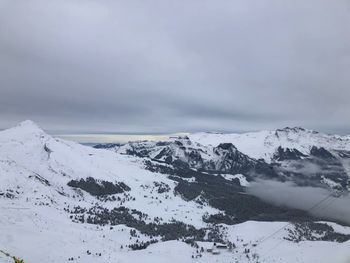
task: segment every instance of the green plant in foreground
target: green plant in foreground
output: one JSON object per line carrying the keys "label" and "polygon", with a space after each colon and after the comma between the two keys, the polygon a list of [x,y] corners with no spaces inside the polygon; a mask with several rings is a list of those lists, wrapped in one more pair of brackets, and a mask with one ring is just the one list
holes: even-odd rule
{"label": "green plant in foreground", "polygon": [[13,257],[14,262],[17,263],[23,263],[25,262],[21,259],[19,259],[15,257]]}

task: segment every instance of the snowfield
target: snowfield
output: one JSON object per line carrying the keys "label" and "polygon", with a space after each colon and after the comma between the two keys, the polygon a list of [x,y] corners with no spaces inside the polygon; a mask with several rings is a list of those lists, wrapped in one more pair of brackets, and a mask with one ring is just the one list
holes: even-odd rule
{"label": "snowfield", "polygon": [[[151,244],[145,249],[135,251],[128,247],[136,242],[149,241],[150,237],[136,230],[135,234],[130,234],[134,229],[123,224],[113,225],[102,225],[78,222],[72,216],[71,210],[77,206],[88,209],[98,206],[111,210],[122,206],[145,214],[144,223],[151,223],[157,219],[163,224],[178,221],[199,228],[212,227],[209,223],[205,223],[202,218],[204,214],[218,214],[219,210],[204,203],[199,203],[194,200],[188,201],[174,191],[177,182],[170,179],[167,175],[146,170],[142,159],[108,150],[94,148],[55,138],[47,134],[31,121],[26,121],[13,128],[0,132],[0,249],[10,254],[23,259],[25,263],[50,262],[54,263],[71,262],[97,263],[102,262],[143,262],[147,263],[168,262],[243,262],[328,263],[333,262],[350,263],[350,240],[343,243],[324,241],[302,241],[298,243],[285,239],[293,226],[285,222],[265,222],[249,221],[234,225],[219,224],[224,239],[235,244],[237,248],[218,250],[219,254],[214,254],[205,250],[213,246],[213,242],[200,241],[197,248],[180,240],[168,240],[163,242],[159,236],[153,236],[159,243]],[[190,135],[191,139],[203,145],[216,145],[221,142],[232,142],[239,150],[255,158],[269,159],[278,145],[290,146],[287,138],[291,137],[301,143],[299,148],[294,142],[292,146],[303,152],[307,152],[313,143],[334,144],[340,137],[308,137],[309,131],[298,137],[292,132],[280,131],[278,135],[266,132],[238,135],[196,134]],[[69,181],[93,178],[99,183],[103,181],[123,183],[129,187],[129,191],[113,194],[114,199],[103,200],[85,191],[68,186]],[[226,180],[238,179],[243,187],[249,187],[249,183],[243,175],[222,174]],[[333,223],[327,223],[340,233],[350,234],[350,228]],[[343,143],[336,146],[340,149],[349,149],[349,138],[343,138]],[[13,261],[0,253],[0,263]],[[159,184],[164,188],[160,191]],[[137,214],[132,215],[137,218]]]}
{"label": "snowfield", "polygon": [[[248,222],[228,227],[228,234],[230,238],[236,241],[238,248],[233,252],[222,251],[219,255],[204,252],[202,258],[192,259],[192,255],[196,255],[196,250],[186,243],[177,241],[169,241],[150,245],[146,250],[132,251],[126,248],[121,249],[121,246],[132,242],[129,238],[129,228],[122,226],[115,226],[112,230],[108,227],[97,227],[93,225],[86,225],[69,222],[65,215],[54,209],[41,208],[26,210],[11,210],[1,214],[1,221],[0,232],[6,234],[0,235],[0,242],[2,249],[12,254],[25,259],[25,262],[68,262],[68,258],[73,257],[75,262],[118,262],[122,263],[137,262],[215,262],[257,262],[247,258],[244,249],[249,247],[255,253],[260,255],[258,262],[285,262],[292,263],[296,262],[319,263],[337,262],[342,263],[349,262],[349,255],[350,241],[340,244],[332,242],[314,242],[308,241],[297,243],[282,240],[287,232],[283,231],[255,248],[253,245],[287,224],[283,222]],[[199,245],[205,247],[211,247],[212,243]],[[350,228],[345,228],[343,232],[349,232]],[[91,255],[86,254],[89,249]],[[95,255],[100,253],[101,256]]]}

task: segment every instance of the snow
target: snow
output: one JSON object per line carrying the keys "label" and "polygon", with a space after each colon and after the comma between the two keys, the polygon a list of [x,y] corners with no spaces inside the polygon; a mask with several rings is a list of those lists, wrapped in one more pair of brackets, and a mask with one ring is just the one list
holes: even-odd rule
{"label": "snow", "polygon": [[[24,262],[68,262],[68,258],[73,257],[75,262],[99,263],[106,262],[120,262],[124,263],[141,262],[194,262],[191,255],[196,255],[196,249],[182,242],[176,241],[161,242],[150,246],[145,250],[131,251],[124,246],[135,241],[129,239],[129,228],[121,225],[115,227],[111,230],[107,227],[97,227],[93,225],[77,224],[68,221],[64,214],[52,208],[41,208],[30,210],[13,210],[9,213],[1,213],[0,218],[1,222],[0,231],[6,234],[0,235],[0,245],[5,251],[27,260]],[[287,231],[282,231],[272,238],[258,246],[252,246],[287,224],[283,222],[259,222],[249,221],[244,223],[228,227],[227,235],[236,243],[237,247],[234,251],[220,250],[220,255],[213,255],[205,251],[202,257],[194,260],[198,262],[208,263],[215,262],[238,262],[243,263],[254,262],[247,259],[243,250],[247,248],[260,255],[260,263],[281,262],[292,263],[296,262],[315,263],[324,263],[335,262],[344,263],[350,247],[350,241],[342,244],[327,242],[314,242],[306,241],[298,243],[282,240]],[[199,242],[199,246],[206,248],[213,247],[211,242]],[[101,257],[95,254],[101,252]],[[88,250],[93,254],[87,255]]]}
{"label": "snow", "polygon": [[239,180],[240,184],[240,185],[245,187],[249,186],[249,183],[244,175],[240,174],[230,175],[232,174],[219,174],[227,180],[233,180],[237,178]]}
{"label": "snow", "polygon": [[335,189],[333,188],[340,187],[341,189],[341,184],[339,183],[337,183],[329,179],[324,177],[323,175],[322,178],[323,183],[324,183],[329,186],[329,187]]}
{"label": "snow", "polygon": [[[98,150],[72,142],[68,142],[51,137],[31,123],[26,122],[14,128],[0,133],[0,172],[2,170],[0,190],[4,191],[14,185],[18,186],[26,195],[20,198],[28,198],[33,201],[36,197],[35,192],[45,194],[42,199],[49,200],[54,199],[59,205],[66,201],[57,191],[63,192],[70,196],[76,193],[66,185],[70,180],[91,177],[102,180],[123,182],[131,188],[130,195],[136,198],[136,201],[131,200],[124,204],[132,209],[136,209],[147,214],[152,218],[161,215],[165,221],[170,221],[174,216],[182,221],[199,227],[203,226],[202,217],[204,212],[198,209],[198,204],[194,202],[186,202],[180,196],[174,195],[173,190],[176,185],[174,181],[169,179],[164,175],[150,172],[144,169],[140,161],[132,157],[122,155],[106,150]],[[159,199],[154,199],[150,188],[145,190],[142,186],[146,185],[151,186],[154,182],[162,182],[170,186],[169,198],[164,202],[166,194],[160,194]],[[44,178],[50,183],[51,187],[46,187],[40,183],[36,184],[30,176],[39,175]],[[95,199],[86,193],[85,199],[88,203]],[[50,158],[44,149],[45,145],[51,150]],[[213,213],[218,211],[208,206],[206,209]],[[13,176],[13,172],[21,176]]]}

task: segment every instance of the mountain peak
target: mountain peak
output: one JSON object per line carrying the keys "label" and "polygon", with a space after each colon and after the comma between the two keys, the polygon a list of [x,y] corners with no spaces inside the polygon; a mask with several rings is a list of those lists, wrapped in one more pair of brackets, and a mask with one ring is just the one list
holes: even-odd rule
{"label": "mountain peak", "polygon": [[45,136],[45,132],[34,122],[30,120],[26,120],[22,122],[21,122],[12,128],[2,131],[1,134],[2,139],[17,138],[15,139],[23,138],[21,139],[28,138],[33,136],[37,137]]}
{"label": "mountain peak", "polygon": [[39,125],[34,122],[30,120],[25,120],[16,125],[13,129],[20,130],[21,132],[28,133],[44,133],[44,132],[39,126]]}
{"label": "mountain peak", "polygon": [[16,125],[18,126],[15,127],[27,128],[36,129],[40,129],[41,131],[41,129],[36,123],[31,120],[27,120],[23,121]]}

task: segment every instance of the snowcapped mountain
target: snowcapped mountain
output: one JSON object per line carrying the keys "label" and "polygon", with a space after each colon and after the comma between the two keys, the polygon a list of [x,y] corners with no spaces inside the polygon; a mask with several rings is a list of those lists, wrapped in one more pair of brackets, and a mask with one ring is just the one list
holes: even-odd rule
{"label": "snowcapped mountain", "polygon": [[205,145],[213,145],[215,146],[221,143],[229,142],[235,145],[239,151],[255,159],[263,159],[267,162],[271,162],[275,153],[279,147],[286,149],[293,149],[297,150],[303,154],[309,155],[312,147],[323,148],[336,151],[350,151],[350,137],[346,136],[330,135],[298,127],[291,128],[288,127],[271,131],[264,131],[236,134],[204,133],[198,133],[190,134],[189,137],[192,141]]}
{"label": "snowcapped mountain", "polygon": [[[223,140],[216,144],[210,139],[195,135],[166,142],[136,142],[107,149],[98,149],[55,138],[47,134],[32,121],[26,121],[13,128],[0,132],[0,203],[2,211],[0,215],[0,249],[27,262],[138,262],[141,257],[143,262],[194,262],[273,262],[282,258],[284,262],[330,262],[331,255],[345,255],[350,241],[350,229],[334,223],[316,221],[322,219],[302,211],[267,203],[245,191],[256,177],[279,178],[292,166],[290,155],[297,161],[337,162],[339,156],[334,156],[334,150],[342,150],[341,154],[346,155],[346,143],[329,152],[329,148],[321,144],[307,152],[300,147],[286,147],[297,150],[289,151],[279,149],[278,165],[266,162],[248,154],[236,142]],[[282,243],[278,251],[268,252],[277,243]],[[0,262],[10,259],[0,252]],[[222,248],[213,247],[214,243],[225,243]],[[300,223],[287,225],[284,221],[294,221]],[[297,173],[289,172],[289,176],[297,177]],[[335,262],[346,262],[344,257]]]}
{"label": "snowcapped mountain", "polygon": [[[153,182],[161,182],[169,186],[169,191],[175,187],[175,183],[164,176],[160,176],[143,169],[143,165],[140,161],[127,156],[119,155],[107,150],[99,150],[72,142],[65,141],[54,138],[46,134],[32,122],[24,122],[16,127],[0,133],[0,150],[1,172],[2,176],[1,185],[2,194],[9,194],[15,199],[41,200],[39,202],[53,201],[54,204],[60,205],[68,198],[90,201],[96,198],[85,191],[77,191],[67,183],[92,178],[96,180],[116,183],[123,183],[132,189],[123,193],[142,200],[137,201],[133,200],[123,201],[133,208],[137,209],[141,208],[153,218],[157,216],[161,207],[165,209],[170,205],[174,208],[178,206],[184,207],[183,203],[188,204],[179,197],[173,196],[166,205],[159,204],[159,201],[153,201],[152,193],[156,187]],[[197,219],[194,215],[187,221],[201,220],[201,213]],[[166,213],[169,221],[172,217],[175,211]],[[185,214],[189,211],[181,209],[176,212]],[[149,193],[149,198],[143,197]],[[192,209],[191,205],[186,209]]]}
{"label": "snowcapped mountain", "polygon": [[233,174],[250,173],[259,169],[259,172],[273,175],[273,171],[269,169],[268,165],[263,162],[253,159],[237,150],[237,148],[231,143],[221,143],[215,147],[210,145],[205,146],[192,141],[187,136],[170,139],[170,141],[162,142],[151,142],[147,141],[143,142],[132,142],[118,148],[117,152],[121,154],[133,155],[140,157],[145,157],[177,167],[189,168],[212,173],[226,173]]}
{"label": "snowcapped mountain", "polygon": [[189,168],[204,172],[236,175],[242,173],[247,181],[259,178],[271,178],[283,181],[287,180],[301,185],[320,186],[338,189],[348,189],[350,184],[349,180],[350,162],[350,142],[347,136],[343,137],[323,134],[299,128],[286,128],[277,131],[241,134],[226,134],[198,133],[183,137],[173,138],[165,142],[131,142],[115,149],[118,153],[147,158],[176,167]]}

